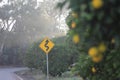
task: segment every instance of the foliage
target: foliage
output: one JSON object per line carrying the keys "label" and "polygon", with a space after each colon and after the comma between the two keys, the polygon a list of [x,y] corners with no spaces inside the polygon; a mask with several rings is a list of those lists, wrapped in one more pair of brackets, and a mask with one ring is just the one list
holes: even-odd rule
{"label": "foliage", "polygon": [[42,57],[44,60],[44,55],[40,54],[40,51],[38,47],[38,43],[34,43],[32,47],[28,48],[28,49],[23,59],[24,65],[32,69],[33,68],[34,68],[38,69],[39,68],[41,64],[40,64],[42,60],[43,62]]}
{"label": "foliage", "polygon": [[[18,46],[14,46],[10,47],[5,47],[3,51],[4,55],[3,53],[0,57],[0,65],[3,65],[8,66],[6,65],[10,66],[12,65],[15,66],[20,66],[18,65],[22,66],[23,65],[21,56],[21,52],[22,53],[26,52],[24,51],[25,47],[24,50],[22,47]],[[22,56],[23,56],[23,55],[22,54]]]}
{"label": "foliage", "polygon": [[[53,8],[54,6],[57,2],[57,0],[53,1],[47,0],[41,0],[43,1],[37,0],[4,0],[0,0],[0,56],[3,56],[4,54],[3,50],[7,47],[17,46],[18,45],[22,47],[27,47],[27,45],[28,45],[34,41],[38,40],[39,36],[41,36],[41,38],[47,35],[51,36],[56,35],[57,35],[62,32],[57,30],[59,29],[55,27],[57,25],[58,27],[59,23],[58,21],[59,15],[57,10],[56,12]],[[57,31],[59,33],[56,33],[56,29]],[[16,53],[18,53],[17,51]],[[43,26],[45,27],[42,27]]]}
{"label": "foliage", "polygon": [[74,70],[86,80],[107,80],[105,79],[112,80],[116,80],[120,78],[120,64],[118,63],[120,59],[120,58],[117,57],[120,56],[120,49],[119,51],[120,45],[120,30],[119,32],[120,26],[120,1],[118,0],[65,0],[62,2],[58,3],[58,6],[61,10],[67,2],[69,2],[68,9],[70,9],[71,10],[67,18],[66,19],[66,24],[69,26],[70,30],[68,31],[68,35],[74,38],[75,34],[79,35],[80,41],[79,39],[79,43],[77,43],[77,47],[78,45],[81,53],[82,53],[74,69]]}
{"label": "foliage", "polygon": [[[58,38],[55,38],[51,40],[55,43],[55,46],[49,54],[49,74],[53,76],[61,76],[63,72],[68,71],[70,66],[78,59],[78,52],[75,50],[77,49],[73,43],[73,45],[69,45],[68,43],[69,41],[70,39],[67,40],[68,42],[66,42],[66,38],[67,37],[62,37]],[[34,44],[32,48],[30,48],[30,49],[26,55],[24,61],[25,59],[25,65],[31,68],[40,68],[38,69],[42,70],[43,73],[46,73],[46,56],[44,52],[38,47],[40,43],[41,42],[38,42]],[[74,55],[76,56],[73,56]]]}

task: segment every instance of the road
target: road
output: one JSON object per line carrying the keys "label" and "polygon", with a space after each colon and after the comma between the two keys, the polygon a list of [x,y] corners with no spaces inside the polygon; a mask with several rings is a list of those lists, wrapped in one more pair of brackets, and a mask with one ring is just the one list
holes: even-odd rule
{"label": "road", "polygon": [[14,74],[14,72],[27,69],[28,68],[0,68],[0,80],[23,80],[18,77],[18,76]]}

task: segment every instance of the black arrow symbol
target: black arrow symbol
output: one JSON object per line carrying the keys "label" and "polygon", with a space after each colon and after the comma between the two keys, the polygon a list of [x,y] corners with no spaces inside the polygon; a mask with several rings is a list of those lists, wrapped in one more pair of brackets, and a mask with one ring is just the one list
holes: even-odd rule
{"label": "black arrow symbol", "polygon": [[49,41],[48,40],[44,41],[46,42],[44,46],[46,47],[46,51],[50,50],[49,49],[49,46],[48,45]]}

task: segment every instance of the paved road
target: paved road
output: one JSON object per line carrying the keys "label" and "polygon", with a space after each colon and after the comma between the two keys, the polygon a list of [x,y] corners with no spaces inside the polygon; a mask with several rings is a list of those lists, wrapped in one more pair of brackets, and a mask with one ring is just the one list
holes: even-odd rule
{"label": "paved road", "polygon": [[0,80],[21,80],[21,79],[13,73],[16,71],[18,71],[28,69],[26,68],[0,68]]}

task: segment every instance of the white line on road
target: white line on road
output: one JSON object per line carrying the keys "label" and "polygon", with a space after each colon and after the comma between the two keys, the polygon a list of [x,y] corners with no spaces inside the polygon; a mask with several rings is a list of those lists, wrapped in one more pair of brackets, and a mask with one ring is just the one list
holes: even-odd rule
{"label": "white line on road", "polygon": [[22,78],[14,73],[14,75],[20,80],[24,80]]}

